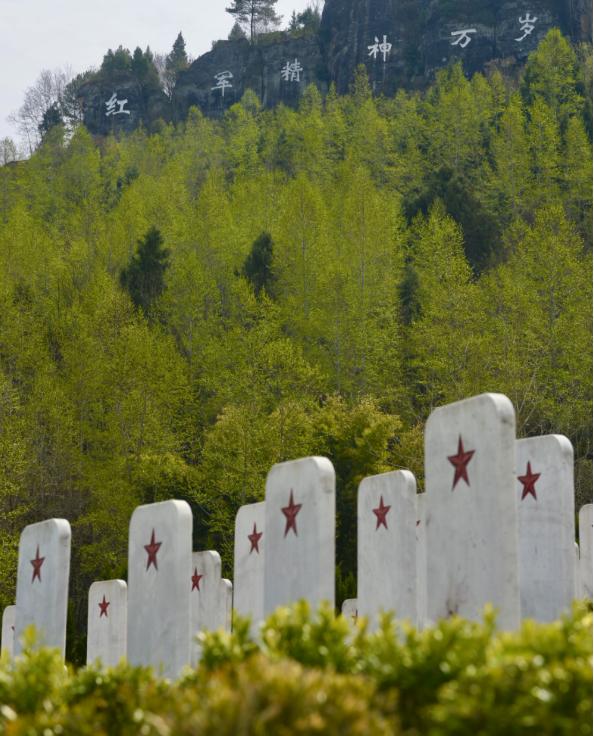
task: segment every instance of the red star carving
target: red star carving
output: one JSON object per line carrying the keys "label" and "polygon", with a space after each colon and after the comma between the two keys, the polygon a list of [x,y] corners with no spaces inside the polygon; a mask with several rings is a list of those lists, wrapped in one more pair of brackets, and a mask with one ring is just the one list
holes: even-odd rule
{"label": "red star carving", "polygon": [[146,570],[148,570],[151,564],[158,570],[157,559],[157,553],[161,546],[162,542],[155,542],[155,531],[153,528],[151,536],[150,544],[144,546],[148,556],[147,561]]}
{"label": "red star carving", "polygon": [[302,504],[295,504],[293,498],[293,491],[291,488],[290,495],[289,505],[281,509],[286,518],[286,523],[284,535],[286,537],[289,531],[292,529],[297,537],[296,517],[302,507]]}
{"label": "red star carving", "polygon": [[39,557],[39,545],[37,545],[36,556],[30,563],[33,567],[32,580],[33,583],[36,578],[41,582],[41,567],[46,557]]}
{"label": "red star carving", "polygon": [[107,610],[110,604],[110,602],[106,600],[105,595],[104,594],[103,597],[102,601],[98,603],[100,610],[99,619],[103,616],[108,617],[108,612]]}
{"label": "red star carving", "polygon": [[463,479],[469,487],[470,485],[467,472],[467,466],[474,454],[476,450],[466,451],[465,452],[462,439],[460,434],[459,438],[457,455],[448,456],[448,460],[455,467],[455,472],[453,481],[452,490],[455,488],[459,480]]}
{"label": "red star carving", "polygon": [[382,524],[388,530],[387,522],[386,518],[387,514],[391,508],[391,505],[384,505],[383,496],[380,496],[380,503],[377,509],[373,509],[373,513],[377,516],[376,523],[376,531]]}
{"label": "red star carving", "polygon": [[263,535],[263,532],[257,532],[257,527],[255,522],[254,524],[252,533],[248,535],[248,539],[251,545],[250,549],[250,553],[255,550],[259,555],[259,541]]}
{"label": "red star carving", "polygon": [[191,590],[197,589],[196,590],[200,591],[200,581],[204,576],[203,574],[199,574],[197,573],[197,569],[195,566],[194,570],[194,574],[191,577],[192,585]]}
{"label": "red star carving", "polygon": [[531,464],[529,461],[527,464],[526,474],[522,476],[518,476],[518,480],[522,483],[523,487],[521,499],[522,500],[530,493],[536,501],[537,499],[535,487],[536,482],[540,477],[541,473],[532,473]]}

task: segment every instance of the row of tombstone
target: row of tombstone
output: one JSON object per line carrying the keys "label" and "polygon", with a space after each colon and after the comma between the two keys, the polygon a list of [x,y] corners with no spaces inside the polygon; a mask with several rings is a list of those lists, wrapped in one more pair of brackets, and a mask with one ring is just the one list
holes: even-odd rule
{"label": "row of tombstone", "polygon": [[[514,630],[524,617],[549,622],[568,609],[575,597],[592,597],[592,504],[582,507],[579,514],[580,550],[576,546],[573,476],[573,448],[565,436],[553,435],[516,440],[514,408],[509,400],[501,394],[485,394],[433,410],[425,430],[425,493],[417,493],[415,476],[405,469],[363,479],[358,492],[358,597],[342,604],[345,615],[366,615],[374,627],[380,611],[391,611],[421,627],[454,614],[480,620],[485,603],[497,607],[500,627]],[[277,607],[304,598],[315,607],[324,600],[334,604],[335,568],[335,473],[327,458],[310,457],[275,465],[268,474],[264,502],[242,506],[235,520],[234,585],[221,577],[221,559],[215,551],[192,552],[192,511],[185,502],[174,500],[138,507],[131,517],[129,538],[128,583],[120,580],[94,582],[89,591],[88,642],[87,661],[113,665],[124,655],[131,664],[153,665],[167,677],[176,677],[185,665],[197,663],[201,654],[194,634],[201,630],[231,629],[231,611],[250,616],[254,628]],[[26,527],[20,538],[16,605],[4,609],[1,646],[18,655],[23,646],[22,634],[33,624],[43,643],[65,651],[71,528],[65,519],[52,519]]]}

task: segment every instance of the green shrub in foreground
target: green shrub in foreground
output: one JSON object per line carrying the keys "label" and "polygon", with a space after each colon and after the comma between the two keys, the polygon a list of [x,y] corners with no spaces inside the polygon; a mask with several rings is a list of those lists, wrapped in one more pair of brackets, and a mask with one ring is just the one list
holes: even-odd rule
{"label": "green shrub in foreground", "polygon": [[306,665],[347,673],[361,673],[375,682],[379,692],[399,694],[386,700],[387,712],[396,715],[407,733],[432,734],[573,734],[592,734],[592,620],[591,605],[577,602],[571,615],[547,625],[526,621],[517,633],[497,632],[494,611],[487,609],[483,624],[454,617],[420,632],[406,623],[398,624],[386,616],[377,632],[369,633],[363,621],[353,631],[351,623],[342,617],[334,618],[331,609],[322,607],[313,617],[305,601],[290,608],[279,609],[262,625],[260,645],[256,645],[249,636],[247,626],[241,621],[232,635],[219,632],[203,635],[204,657],[203,668],[216,668],[224,661],[239,662],[259,647],[272,661],[288,657]]}
{"label": "green shrub in foreground", "polygon": [[203,661],[198,670],[187,672],[176,684],[154,676],[150,669],[122,665],[110,670],[64,668],[56,651],[30,651],[14,662],[0,662],[0,733],[12,736],[109,734],[247,736],[298,734],[432,736],[517,734],[585,736],[592,733],[592,613],[587,604],[576,604],[572,615],[546,626],[527,621],[518,633],[497,632],[492,612],[487,612],[482,625],[454,618],[421,632],[385,619],[377,632],[368,632],[363,621],[353,628],[350,622],[323,607],[313,616],[305,603],[276,611],[263,626],[257,643],[250,636],[247,621],[238,621],[233,634],[215,633],[202,635]]}

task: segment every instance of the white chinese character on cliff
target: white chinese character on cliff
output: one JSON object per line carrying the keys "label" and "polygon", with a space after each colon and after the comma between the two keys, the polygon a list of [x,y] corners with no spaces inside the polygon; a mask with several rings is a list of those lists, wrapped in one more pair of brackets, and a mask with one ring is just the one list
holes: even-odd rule
{"label": "white chinese character on cliff", "polygon": [[130,115],[131,114],[129,110],[125,110],[124,107],[128,101],[128,98],[121,100],[117,99],[116,93],[114,92],[110,99],[104,103],[107,109],[106,112],[106,116],[122,114]]}
{"label": "white chinese character on cliff", "polygon": [[300,63],[296,58],[293,62],[287,61],[285,65],[281,71],[281,76],[285,81],[294,82],[292,81],[300,82],[300,73],[303,72],[303,68]]}
{"label": "white chinese character on cliff", "polygon": [[532,33],[535,28],[535,22],[539,19],[536,17],[530,17],[530,13],[527,12],[524,18],[520,17],[519,21],[521,25],[521,30],[524,35],[519,38],[515,39],[518,43],[519,42],[523,41],[526,37]]}
{"label": "white chinese character on cliff", "polygon": [[473,28],[456,31],[451,32],[450,36],[458,36],[458,38],[450,44],[454,46],[458,44],[461,48],[465,48],[470,42],[472,40],[469,34],[477,32],[477,29]]}
{"label": "white chinese character on cliff", "polygon": [[221,97],[225,97],[225,89],[233,87],[229,80],[233,78],[233,74],[229,71],[225,71],[217,74],[214,76],[218,83],[210,90],[221,90]]}
{"label": "white chinese character on cliff", "polygon": [[369,51],[368,56],[373,56],[374,60],[377,58],[378,54],[382,54],[384,64],[386,61],[387,57],[390,53],[392,46],[392,44],[387,41],[387,36],[383,34],[383,40],[381,43],[376,35],[374,39],[375,43],[367,46]]}

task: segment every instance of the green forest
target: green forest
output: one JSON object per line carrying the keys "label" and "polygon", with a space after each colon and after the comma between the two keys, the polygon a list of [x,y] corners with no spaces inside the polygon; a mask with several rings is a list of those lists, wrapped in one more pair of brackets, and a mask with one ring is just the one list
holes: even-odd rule
{"label": "green forest", "polygon": [[128,521],[136,505],[174,497],[188,500],[194,511],[194,549],[218,549],[231,575],[234,519],[239,505],[263,499],[265,477],[272,463],[311,454],[328,456],[336,467],[338,496],[338,601],[355,593],[355,492],[363,476],[398,468],[411,468],[423,488],[423,426],[433,407],[486,391],[505,392],[516,406],[518,436],[562,432],[575,444],[577,506],[591,499],[592,448],[591,355],[592,146],[591,49],[573,46],[553,29],[518,73],[504,76],[496,69],[468,80],[458,64],[440,72],[429,90],[373,98],[364,68],[359,70],[346,97],[307,88],[297,109],[264,110],[250,91],[218,121],[192,110],[186,122],[95,141],[86,130],[51,126],[31,159],[0,167],[0,608],[14,601],[18,539],[23,525],[53,516],[69,518],[73,529],[69,656],[83,658],[88,586],[95,580],[126,576]]}

